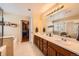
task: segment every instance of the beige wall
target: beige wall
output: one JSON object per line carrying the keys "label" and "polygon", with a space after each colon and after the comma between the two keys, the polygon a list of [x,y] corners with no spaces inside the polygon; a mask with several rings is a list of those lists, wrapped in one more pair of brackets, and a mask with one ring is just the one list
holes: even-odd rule
{"label": "beige wall", "polygon": [[51,8],[53,4],[48,4],[40,10],[42,12],[38,13],[34,13],[33,16],[33,31],[35,34],[35,28],[38,27],[40,33],[42,33],[43,26],[44,27],[46,27],[46,16],[45,16],[48,11],[47,11],[50,7],[51,5]]}
{"label": "beige wall", "polygon": [[33,14],[33,30],[35,34],[35,28],[38,27],[40,33],[42,30],[41,29],[42,25],[42,21],[40,17],[40,14]]}

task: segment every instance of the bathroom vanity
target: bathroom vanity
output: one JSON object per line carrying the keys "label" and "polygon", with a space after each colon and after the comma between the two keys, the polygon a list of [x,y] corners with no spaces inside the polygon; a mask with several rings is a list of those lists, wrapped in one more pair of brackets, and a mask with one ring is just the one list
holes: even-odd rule
{"label": "bathroom vanity", "polygon": [[[34,43],[41,51],[45,56],[75,56],[79,55],[79,42],[78,41],[74,41],[74,39],[71,40],[71,38],[70,40],[65,42],[66,41],[61,40],[61,36],[53,35],[53,37],[49,37],[44,34],[36,33],[34,36]],[[69,39],[69,38],[65,38],[68,39]]]}

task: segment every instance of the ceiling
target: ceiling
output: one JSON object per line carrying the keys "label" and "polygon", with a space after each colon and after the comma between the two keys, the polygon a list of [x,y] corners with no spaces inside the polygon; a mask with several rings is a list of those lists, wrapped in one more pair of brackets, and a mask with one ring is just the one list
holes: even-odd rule
{"label": "ceiling", "polygon": [[22,3],[20,4],[15,4],[18,6],[25,9],[32,9],[30,10],[34,13],[38,13],[40,10],[45,4],[46,3]]}
{"label": "ceiling", "polygon": [[44,12],[49,8],[55,4],[56,3],[18,3],[20,4],[15,4],[18,6],[22,8],[29,9],[33,10],[32,11],[32,13],[43,13]]}
{"label": "ceiling", "polygon": [[0,7],[4,10],[4,14],[10,14],[8,13],[19,15],[28,15],[29,13],[27,9],[23,9],[18,7],[18,6],[15,5],[17,4],[9,3],[0,3]]}
{"label": "ceiling", "polygon": [[50,8],[52,6],[56,3],[50,4],[52,3],[0,3],[0,7],[3,8],[4,12],[7,13],[12,13],[20,15],[30,15],[30,11],[27,10],[30,9],[31,9],[31,10],[33,14],[37,13],[41,13],[47,10],[49,6]]}

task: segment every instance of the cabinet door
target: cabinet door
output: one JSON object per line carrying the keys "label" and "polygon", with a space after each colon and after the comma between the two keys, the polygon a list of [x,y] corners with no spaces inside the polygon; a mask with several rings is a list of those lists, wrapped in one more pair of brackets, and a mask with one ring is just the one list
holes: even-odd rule
{"label": "cabinet door", "polygon": [[48,56],[56,56],[56,50],[50,47],[48,47]]}
{"label": "cabinet door", "polygon": [[48,55],[48,51],[47,53],[48,49],[48,42],[47,41],[43,39],[43,54],[47,56]]}
{"label": "cabinet door", "polygon": [[39,37],[37,37],[37,46],[39,49]]}
{"label": "cabinet door", "polygon": [[39,37],[35,35],[34,38],[34,43],[39,49]]}
{"label": "cabinet door", "polygon": [[58,46],[56,49],[58,57],[59,56],[71,56],[75,55],[75,54],[63,48]]}
{"label": "cabinet door", "polygon": [[[56,56],[70,56],[77,55],[73,53],[57,45],[53,43],[49,42],[48,43],[48,47],[51,47],[53,52],[54,49],[56,53]],[[48,53],[50,56],[50,48],[48,48]]]}
{"label": "cabinet door", "polygon": [[36,46],[36,36],[34,34],[34,43]]}
{"label": "cabinet door", "polygon": [[47,48],[43,47],[43,53],[46,57],[48,55],[47,52]]}
{"label": "cabinet door", "polygon": [[39,47],[42,52],[43,49],[43,42],[42,38],[40,38]]}

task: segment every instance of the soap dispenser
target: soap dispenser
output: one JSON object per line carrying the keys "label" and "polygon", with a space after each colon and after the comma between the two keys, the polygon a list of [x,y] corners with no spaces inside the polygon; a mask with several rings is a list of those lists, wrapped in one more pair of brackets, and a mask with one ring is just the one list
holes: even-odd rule
{"label": "soap dispenser", "polygon": [[46,28],[43,28],[43,32],[44,34],[46,30],[44,29]]}
{"label": "soap dispenser", "polygon": [[36,27],[35,31],[37,34],[38,30],[38,27]]}

